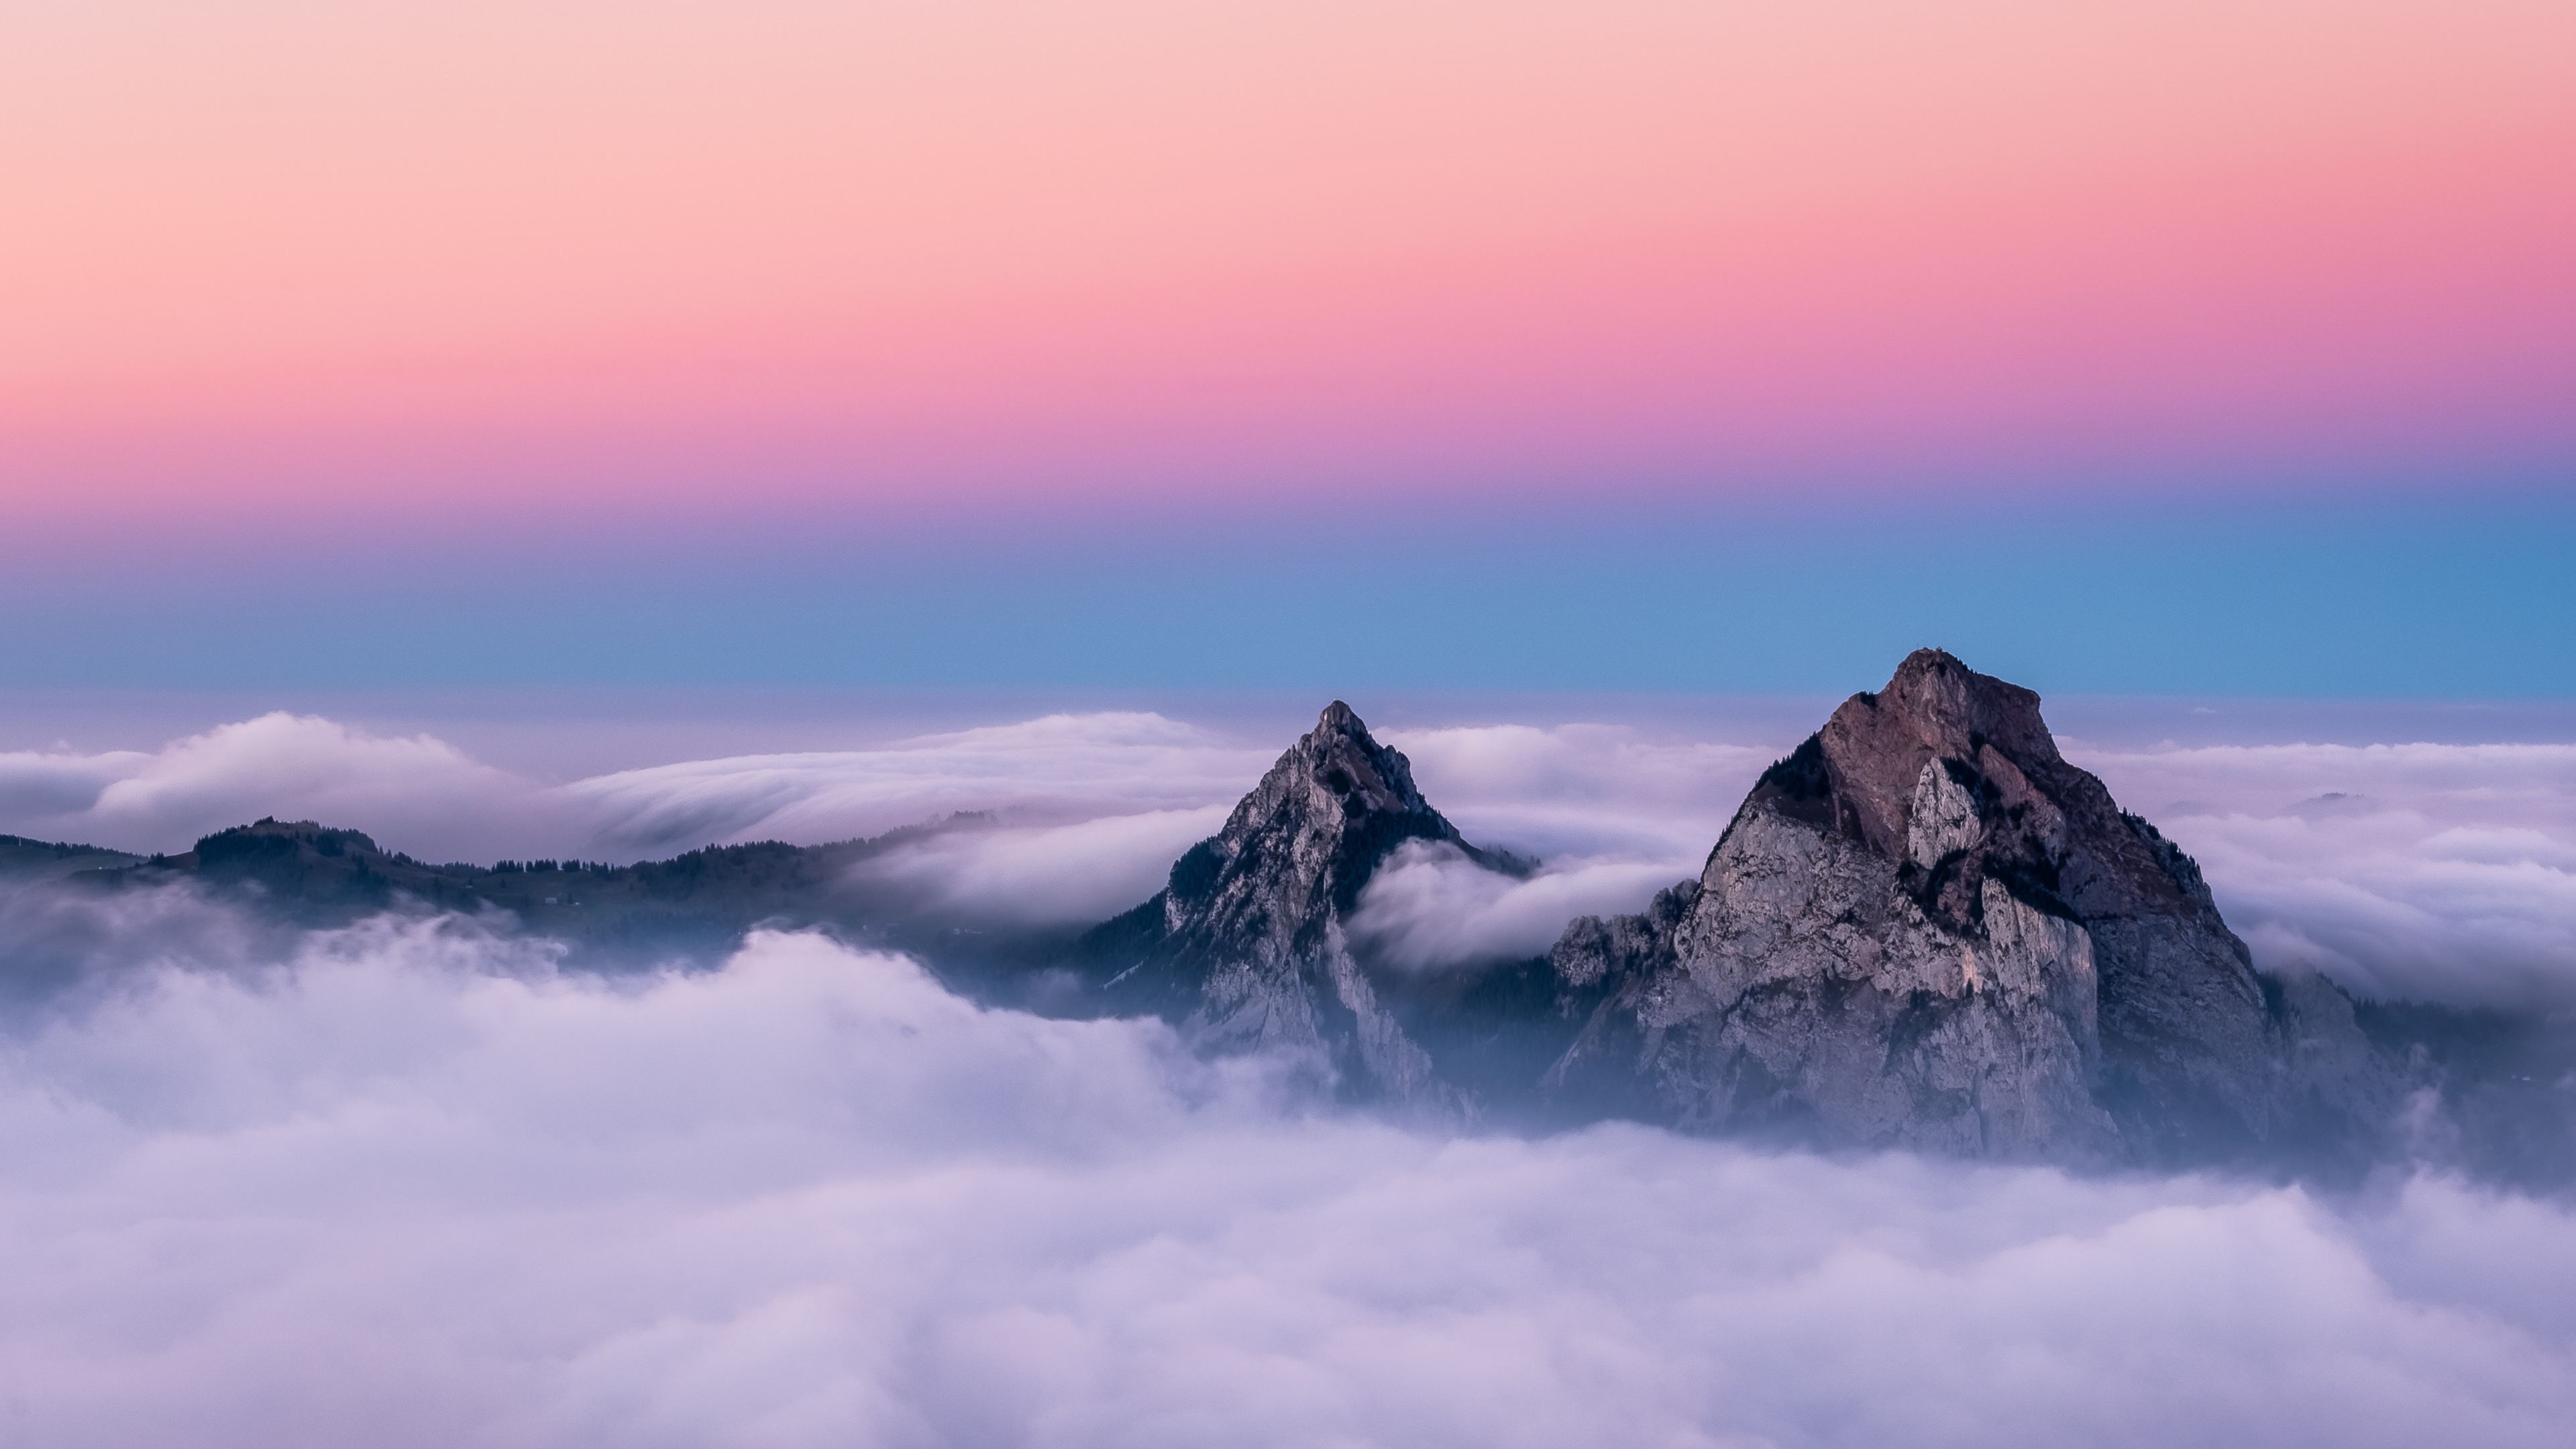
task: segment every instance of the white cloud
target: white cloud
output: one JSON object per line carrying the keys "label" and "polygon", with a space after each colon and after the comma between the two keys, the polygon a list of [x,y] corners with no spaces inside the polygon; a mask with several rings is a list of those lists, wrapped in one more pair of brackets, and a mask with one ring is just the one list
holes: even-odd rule
{"label": "white cloud", "polygon": [[1423,792],[1475,842],[1547,857],[1570,856],[1687,863],[1676,875],[1695,874],[1759,773],[1786,750],[1765,745],[1659,738],[1630,727],[1611,724],[1575,724],[1544,728],[1505,724],[1388,733],[1387,739],[1407,753]]}
{"label": "white cloud", "polygon": [[1755,778],[1781,751],[1768,746],[1658,738],[1624,725],[1574,724],[1543,728],[1506,724],[1389,732],[1387,739],[1407,753],[1424,794],[1474,842],[1542,858],[1542,869],[1521,880],[1480,869],[1454,850],[1418,845],[1405,846],[1372,880],[1351,922],[1354,935],[1380,958],[1406,970],[1435,971],[1543,954],[1575,916],[1641,911],[1657,891],[1696,874]]}
{"label": "white cloud", "polygon": [[1633,912],[1685,873],[1670,863],[1564,860],[1522,879],[1485,869],[1453,847],[1414,841],[1400,846],[1367,885],[1350,922],[1351,935],[1374,956],[1405,970],[1433,971],[1544,955],[1575,916]]}
{"label": "white cloud", "polygon": [[2069,752],[2102,775],[2127,807],[2145,814],[2198,859],[2228,920],[2267,965],[2314,965],[2359,992],[2473,1004],[2576,1006],[2576,745],[2369,745],[2299,745]]}
{"label": "white cloud", "polygon": [[583,804],[601,839],[645,851],[758,836],[810,841],[868,835],[958,810],[1000,810],[1041,823],[1067,823],[1106,815],[1192,809],[1231,801],[1248,789],[1277,754],[1277,748],[1249,747],[1155,714],[1052,715],[1027,722],[918,737],[871,750],[719,759],[622,772],[575,782],[565,792]]}
{"label": "white cloud", "polygon": [[0,754],[0,830],[144,851],[184,849],[203,834],[265,816],[312,819],[386,835],[387,846],[429,857],[510,834],[523,840],[561,838],[565,829],[533,786],[430,737],[377,737],[323,718],[273,713],[172,742],[155,752]]}
{"label": "white cloud", "polygon": [[544,953],[453,923],[374,924],[212,972],[166,964],[0,1032],[0,1408],[13,1440],[54,1445],[1208,1444],[2107,1445],[2243,1443],[2558,1445],[2576,1408],[2576,1220],[2567,1207],[2419,1179],[2349,1203],[2205,1179],[2105,1179],[1879,1158],[1776,1157],[1626,1126],[1539,1140],[1452,1137],[1288,1107],[1255,1072],[1193,1062],[1158,1025],[1056,1022],[966,1006],[903,962],[800,937],[759,936],[722,972],[612,980],[554,975]]}
{"label": "white cloud", "polygon": [[46,752],[0,752],[0,811],[10,823],[39,822],[77,817],[94,808],[108,784],[149,766],[151,757],[139,752],[113,752],[86,756],[66,751]]}
{"label": "white cloud", "polygon": [[1219,804],[1191,810],[1168,810],[1109,816],[1062,825],[945,830],[861,863],[859,879],[901,893],[913,908],[961,922],[989,920],[1018,924],[1070,924],[1098,922],[1143,902],[1163,888],[1176,857],[1221,827],[1230,806]]}

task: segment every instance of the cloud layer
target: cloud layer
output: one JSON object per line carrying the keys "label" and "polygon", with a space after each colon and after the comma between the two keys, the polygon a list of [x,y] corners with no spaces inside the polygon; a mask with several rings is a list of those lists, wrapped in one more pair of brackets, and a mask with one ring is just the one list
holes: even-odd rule
{"label": "cloud layer", "polygon": [[1667,861],[1561,860],[1521,879],[1482,868],[1453,847],[1416,842],[1401,845],[1365,888],[1349,926],[1353,938],[1379,958],[1409,971],[1440,971],[1545,954],[1573,917],[1629,912],[1683,872]]}
{"label": "cloud layer", "polygon": [[[179,849],[205,831],[270,814],[355,826],[419,857],[488,860],[511,854],[636,859],[718,842],[776,837],[804,843],[872,834],[962,811],[991,812],[991,821],[913,841],[867,867],[876,882],[925,911],[960,921],[1059,924],[1107,917],[1158,890],[1173,857],[1213,828],[1283,747],[1146,713],[1059,715],[900,740],[871,749],[699,760],[548,784],[486,765],[431,737],[381,737],[325,719],[272,714],[145,751],[0,753],[0,830],[144,850]],[[2099,748],[2072,741],[2067,751],[2199,857],[2227,915],[2267,965],[2316,967],[2366,993],[2505,1005],[2576,1006],[2576,744],[2423,744]],[[1369,899],[1364,932],[1404,964],[1429,969],[1543,949],[1571,914],[1638,909],[1657,887],[1696,873],[1746,788],[1786,743],[1697,740],[1620,724],[1501,724],[1390,731],[1429,796],[1475,841],[1544,858],[1538,877],[1510,883],[1436,855],[1399,860]]]}
{"label": "cloud layer", "polygon": [[1210,1068],[1150,1023],[1065,1023],[967,1006],[905,962],[794,936],[758,936],[722,971],[613,981],[555,974],[546,950],[453,922],[382,923],[194,966],[177,947],[108,990],[8,1018],[1,1036],[0,1389],[14,1438],[52,1445],[1250,1444],[1673,1445],[2298,1443],[2556,1445],[2576,1407],[2576,1215],[2423,1177],[2348,1202],[2205,1180],[2094,1179],[1886,1158],[1775,1157],[1623,1126],[1540,1140],[1450,1137],[1297,1108],[1251,1064]]}
{"label": "cloud layer", "polygon": [[2132,808],[2146,814],[2199,860],[2225,915],[2266,965],[2315,965],[2357,992],[2486,1005],[2576,1007],[2576,745],[2297,744],[2077,754]]}

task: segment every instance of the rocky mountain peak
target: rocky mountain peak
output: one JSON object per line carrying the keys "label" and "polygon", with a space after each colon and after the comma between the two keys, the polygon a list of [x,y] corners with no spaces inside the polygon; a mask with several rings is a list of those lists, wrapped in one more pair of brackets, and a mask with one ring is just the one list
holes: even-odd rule
{"label": "rocky mountain peak", "polygon": [[1412,778],[1409,763],[1401,753],[1379,744],[1350,706],[1337,700],[1323,711],[1316,726],[1285,752],[1257,786],[1239,802],[1220,837],[1239,839],[1254,833],[1284,828],[1299,833],[1335,833],[1374,816],[1404,817],[1435,837],[1455,840],[1456,832],[1424,799]]}
{"label": "rocky mountain peak", "polygon": [[[2035,793],[2030,777],[2064,774],[2064,763],[2041,716],[2037,693],[1970,669],[1945,651],[1924,649],[1907,656],[1883,690],[1851,696],[1806,744],[1766,774],[1755,798],[1794,817],[1832,826],[1895,859],[1962,846],[1977,800],[2008,796],[2025,807]],[[1915,826],[1918,814],[1929,815],[1930,840]]]}
{"label": "rocky mountain peak", "polygon": [[1856,743],[1869,735],[1862,716],[1879,725],[1880,732],[1902,731],[1924,746],[1945,754],[1966,755],[1984,741],[1993,741],[2008,752],[2055,760],[2058,754],[2041,714],[2041,698],[2029,689],[1972,670],[1946,651],[1926,648],[1908,655],[1882,690],[1849,700],[1826,726]]}
{"label": "rocky mountain peak", "polygon": [[1363,1082],[1401,1099],[1435,1091],[1429,1059],[1388,1013],[1346,941],[1344,928],[1367,884],[1398,847],[1414,841],[1449,848],[1489,868],[1517,870],[1523,863],[1473,847],[1424,798],[1402,753],[1377,742],[1350,706],[1336,700],[1239,802],[1219,833],[1193,847],[1174,864],[1166,889],[1152,901],[1098,928],[1086,938],[1112,1000],[1172,1016],[1203,1043],[1272,1045],[1319,1052],[1345,1084]]}
{"label": "rocky mountain peak", "polygon": [[1448,843],[1472,854],[1450,822],[1424,800],[1403,754],[1377,742],[1349,705],[1336,700],[1239,803],[1218,835],[1202,843],[1176,863],[1165,902],[1166,925],[1175,934],[1210,932],[1239,940],[1246,931],[1307,945],[1329,916],[1348,911],[1382,859],[1400,843],[1414,839]]}
{"label": "rocky mountain peak", "polygon": [[2058,752],[2032,691],[1977,673],[1941,650],[1911,654],[1881,691],[1851,696],[1817,732],[1762,777],[1713,852],[1687,910],[1671,922],[1577,923],[1554,957],[1561,976],[1626,980],[1556,1075],[1561,1081],[1624,1056],[1611,1075],[1647,1083],[1683,1121],[1804,1124],[1829,1141],[2074,1160],[2150,1160],[2278,1141],[2323,1119],[2340,1132],[2354,1119],[2316,1106],[2313,1080],[2295,1080],[2291,1061],[2351,1059],[2351,1006],[2330,988],[2261,982],[2190,860]]}

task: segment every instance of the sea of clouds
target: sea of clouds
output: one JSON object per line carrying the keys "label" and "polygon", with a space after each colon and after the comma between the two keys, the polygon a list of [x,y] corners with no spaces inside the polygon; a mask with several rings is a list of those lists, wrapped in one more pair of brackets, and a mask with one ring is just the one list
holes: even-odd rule
{"label": "sea of clouds", "polygon": [[[1325,1108],[1262,1060],[1200,1061],[1156,1022],[1050,1020],[961,1001],[910,962],[809,935],[757,934],[718,969],[607,976],[562,969],[558,947],[488,919],[394,917],[318,933],[265,924],[184,886],[108,895],[0,887],[0,1443],[261,1445],[1987,1445],[2271,1443],[2559,1445],[2576,1416],[2576,1207],[2397,1166],[2348,1195],[2209,1177],[2091,1177],[1880,1156],[1773,1154],[1621,1124],[1540,1138],[1434,1129]],[[1141,900],[1284,744],[1139,714],[1094,714],[922,736],[860,751],[711,760],[548,784],[442,744],[277,714],[140,752],[0,754],[0,830],[159,850],[255,815],[318,816],[423,856],[648,855],[716,839],[855,836],[971,809],[992,822],[929,835],[869,867],[957,913],[1088,920]],[[2569,1001],[2576,746],[2084,747],[2068,750],[2195,852],[2258,955],[2316,965],[2355,985],[2525,1005]],[[1392,731],[1426,790],[1474,839],[1545,859],[1526,879],[1417,847],[1382,874],[1354,925],[1404,965],[1435,971],[1543,947],[1573,912],[1629,908],[1696,866],[1779,741],[1713,742],[1622,724]]]}
{"label": "sea of clouds", "polygon": [[100,926],[129,938],[128,968],[6,1017],[0,1066],[0,1440],[52,1446],[543,1445],[1994,1445],[2262,1443],[2560,1445],[2576,1407],[2576,1209],[2427,1176],[2394,1176],[2348,1198],[2201,1177],[2100,1179],[1888,1157],[1774,1155],[1622,1125],[1533,1140],[1415,1129],[1301,1104],[1258,1061],[1200,1062],[1155,1023],[1054,1021],[966,1004],[907,962],[800,935],[757,935],[721,970],[616,978],[556,971],[549,948],[461,921],[394,920],[263,944],[239,937],[210,965],[169,921],[186,903]]}
{"label": "sea of clouds", "polygon": [[[878,881],[933,915],[1051,926],[1102,919],[1150,896],[1183,849],[1212,832],[1285,744],[1141,712],[1102,712],[927,734],[861,749],[697,760],[547,783],[485,763],[431,736],[381,736],[321,717],[274,714],[220,727],[149,751],[0,751],[0,831],[146,851],[183,849],[200,834],[269,814],[362,828],[393,848],[432,860],[541,856],[634,860],[711,843],[773,838],[813,844],[984,811],[973,827],[930,832],[865,867]],[[2067,752],[2199,858],[2227,916],[2266,965],[2318,968],[2361,993],[2505,1006],[2576,1006],[2576,742],[2097,746],[2070,739]],[[1410,849],[1378,879],[1353,928],[1395,964],[1434,972],[1543,951],[1573,915],[1639,909],[1657,888],[1695,873],[1754,777],[1795,739],[1707,739],[1629,724],[1499,724],[1390,730],[1428,796],[1476,842],[1540,858],[1541,869],[1523,880],[1493,875],[1452,851]]]}

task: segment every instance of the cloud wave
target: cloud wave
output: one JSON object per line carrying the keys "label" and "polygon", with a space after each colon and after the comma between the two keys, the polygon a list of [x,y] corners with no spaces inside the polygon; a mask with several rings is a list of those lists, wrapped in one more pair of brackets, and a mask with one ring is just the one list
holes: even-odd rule
{"label": "cloud wave", "polygon": [[727,758],[628,771],[577,781],[564,792],[584,806],[600,838],[642,851],[761,835],[803,841],[869,835],[957,810],[1002,810],[1049,824],[1230,802],[1250,787],[1277,754],[1148,712],[1048,716],[1024,722],[923,736],[870,750]]}
{"label": "cloud wave", "polygon": [[1452,846],[1414,841],[1401,845],[1369,882],[1348,925],[1352,937],[1376,959],[1410,971],[1441,971],[1546,954],[1573,917],[1632,911],[1674,880],[1678,872],[1669,862],[1560,861],[1522,878],[1482,868]]}

